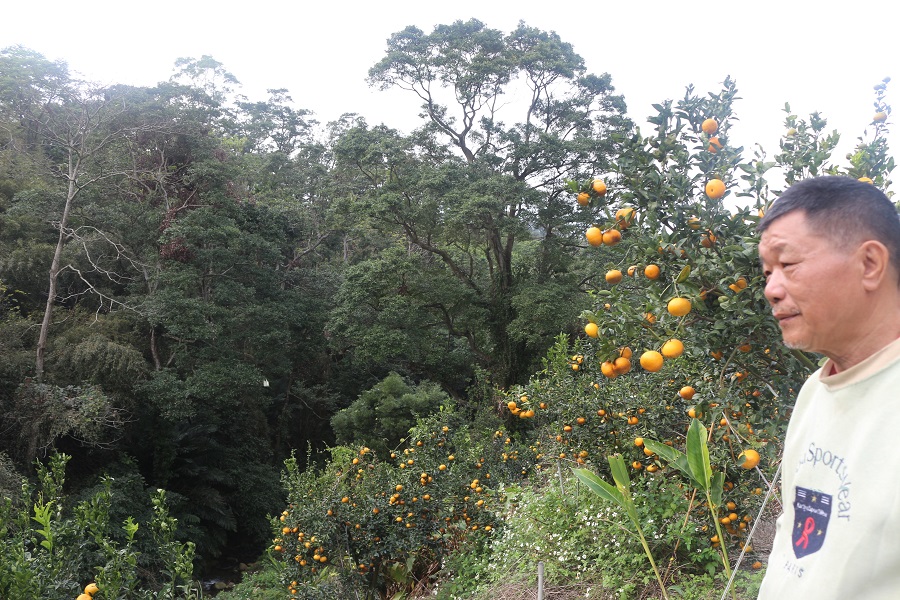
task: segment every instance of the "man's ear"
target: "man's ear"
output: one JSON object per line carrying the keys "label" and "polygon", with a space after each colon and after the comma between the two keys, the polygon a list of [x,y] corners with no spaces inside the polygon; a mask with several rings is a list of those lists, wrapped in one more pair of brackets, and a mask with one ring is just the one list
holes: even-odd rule
{"label": "man's ear", "polygon": [[[887,277],[895,270],[891,268],[890,259],[890,252],[884,244],[876,240],[866,240],[860,247],[860,255],[862,262],[862,280],[864,288],[868,291],[873,291],[877,289],[885,282]],[[896,286],[896,282],[892,281],[891,284]]]}

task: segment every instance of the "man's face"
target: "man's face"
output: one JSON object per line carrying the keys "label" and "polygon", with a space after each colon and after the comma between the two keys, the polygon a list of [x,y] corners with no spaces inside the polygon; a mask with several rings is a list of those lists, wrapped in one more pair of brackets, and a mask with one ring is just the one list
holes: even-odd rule
{"label": "man's face", "polygon": [[863,310],[860,285],[861,263],[856,256],[858,250],[854,247],[837,247],[828,232],[815,231],[811,229],[803,212],[798,210],[776,219],[763,233],[759,245],[759,253],[766,279],[765,295],[781,328],[785,345],[789,347],[834,356],[839,355],[853,345],[857,332],[857,319],[853,318],[854,311]]}

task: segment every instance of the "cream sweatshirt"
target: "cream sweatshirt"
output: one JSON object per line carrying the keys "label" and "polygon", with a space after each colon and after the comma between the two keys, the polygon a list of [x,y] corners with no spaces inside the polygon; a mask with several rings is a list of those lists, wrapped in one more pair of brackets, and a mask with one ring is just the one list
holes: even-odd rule
{"label": "cream sweatshirt", "polygon": [[863,362],[833,376],[830,360],[809,378],[799,393],[786,435],[783,462],[782,498],[785,512],[778,518],[773,548],[759,596],[761,600],[900,599],[900,412],[900,340],[895,341]]}

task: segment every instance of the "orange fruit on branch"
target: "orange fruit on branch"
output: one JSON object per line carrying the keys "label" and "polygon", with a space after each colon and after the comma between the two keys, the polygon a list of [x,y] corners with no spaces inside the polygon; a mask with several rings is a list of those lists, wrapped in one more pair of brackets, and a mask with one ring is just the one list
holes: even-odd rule
{"label": "orange fruit on branch", "polygon": [[643,353],[640,358],[641,367],[650,372],[657,372],[662,368],[664,360],[663,355],[656,351],[650,350]]}
{"label": "orange fruit on branch", "polygon": [[615,217],[616,223],[620,228],[625,229],[633,223],[634,219],[634,209],[630,207],[624,207],[617,210]]}
{"label": "orange fruit on branch", "polygon": [[683,386],[679,391],[679,395],[682,399],[687,400],[691,400],[694,396],[696,392],[692,386]]}
{"label": "orange fruit on branch", "polygon": [[586,230],[586,237],[589,244],[594,247],[600,247],[603,243],[603,233],[601,229],[595,226],[593,226]]}
{"label": "orange fruit on branch", "polygon": [[612,269],[606,273],[605,278],[608,284],[614,285],[622,281],[623,275],[621,271],[616,269]]}
{"label": "orange fruit on branch", "polygon": [[622,239],[621,232],[615,229],[611,229],[603,232],[602,237],[603,244],[610,246],[618,244]]}
{"label": "orange fruit on branch", "polygon": [[632,366],[630,360],[624,356],[620,356],[613,361],[614,369],[617,375],[622,375],[630,372]]}
{"label": "orange fruit on branch", "polygon": [[578,194],[576,199],[578,204],[582,206],[587,206],[590,202],[590,196],[587,192],[582,192]]}
{"label": "orange fruit on branch", "polygon": [[705,189],[707,196],[711,199],[716,200],[721,198],[724,196],[726,189],[724,182],[720,179],[712,179],[707,182]]}
{"label": "orange fruit on branch", "polygon": [[648,279],[655,280],[659,277],[660,273],[660,266],[653,264],[651,264],[646,266],[644,270],[644,274]]}
{"label": "orange fruit on branch", "polygon": [[667,305],[667,309],[670,314],[676,317],[681,317],[686,315],[691,312],[692,306],[691,302],[689,299],[681,297],[677,297],[670,300]]}
{"label": "orange fruit on branch", "polygon": [[595,179],[592,183],[592,188],[594,192],[601,196],[605,195],[607,191],[607,187],[604,181],[599,179]]}
{"label": "orange fruit on branch", "polygon": [[738,457],[740,467],[748,470],[756,467],[760,461],[760,454],[754,449],[745,449]]}
{"label": "orange fruit on branch", "polygon": [[702,131],[707,134],[711,135],[715,134],[718,130],[718,123],[716,119],[712,118],[707,118],[702,122],[701,127]]}
{"label": "orange fruit on branch", "polygon": [[615,368],[615,364],[611,361],[604,361],[601,365],[601,373],[605,376],[610,379],[615,378],[618,374]]}
{"label": "orange fruit on branch", "polygon": [[587,335],[592,338],[597,338],[599,335],[599,328],[596,323],[590,322],[585,325],[584,330]]}
{"label": "orange fruit on branch", "polygon": [[684,351],[684,345],[680,340],[672,338],[664,343],[661,349],[661,354],[666,358],[678,358]]}

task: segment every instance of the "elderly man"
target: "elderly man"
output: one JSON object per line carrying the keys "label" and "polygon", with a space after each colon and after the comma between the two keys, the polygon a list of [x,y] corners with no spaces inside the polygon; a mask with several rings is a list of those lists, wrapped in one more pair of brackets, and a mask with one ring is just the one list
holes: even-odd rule
{"label": "elderly man", "polygon": [[792,185],[774,204],[759,225],[759,253],[766,280],[765,295],[780,326],[786,346],[824,355],[828,360],[801,388],[787,431],[783,460],[783,514],[779,519],[774,544],[759,597],[766,600],[864,598],[868,600],[900,598],[900,468],[893,458],[894,443],[900,436],[900,221],[895,206],[875,186],[845,177],[817,177]]}

